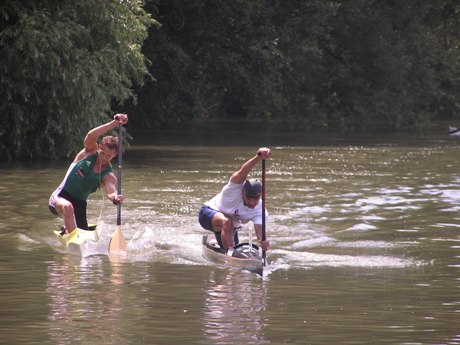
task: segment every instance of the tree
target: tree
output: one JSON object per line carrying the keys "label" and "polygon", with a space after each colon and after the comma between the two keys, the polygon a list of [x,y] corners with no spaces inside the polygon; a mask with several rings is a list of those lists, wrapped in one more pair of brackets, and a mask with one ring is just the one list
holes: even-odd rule
{"label": "tree", "polygon": [[324,104],[330,125],[339,127],[364,129],[371,128],[402,128],[426,126],[434,116],[433,107],[436,103],[438,86],[433,66],[443,53],[435,35],[424,25],[424,18],[430,10],[430,3],[416,2],[352,0],[339,8],[328,40],[324,40],[321,48],[325,57],[324,63],[328,71],[318,101]]}
{"label": "tree", "polygon": [[352,0],[348,1],[294,0],[277,1],[259,0],[246,1],[206,0],[151,1],[149,11],[163,23],[162,29],[152,28],[144,49],[146,55],[153,63],[150,71],[156,78],[139,91],[139,104],[133,111],[136,123],[145,127],[180,123],[200,119],[266,119],[279,122],[286,121],[313,127],[348,130],[378,128],[398,129],[427,126],[438,114],[458,111],[456,92],[459,69],[458,21],[459,5],[451,0],[438,2],[409,0],[403,1]]}
{"label": "tree", "polygon": [[72,155],[81,145],[82,138],[88,129],[106,120],[112,104],[119,104],[133,95],[132,88],[133,82],[141,84],[147,72],[146,61],[140,49],[147,34],[147,28],[154,22],[142,7],[142,1],[93,0],[71,1],[14,0],[0,6],[0,83],[2,91],[0,95],[0,111],[2,119],[0,130],[0,156],[2,160],[23,159],[34,159],[46,157],[64,157]]}

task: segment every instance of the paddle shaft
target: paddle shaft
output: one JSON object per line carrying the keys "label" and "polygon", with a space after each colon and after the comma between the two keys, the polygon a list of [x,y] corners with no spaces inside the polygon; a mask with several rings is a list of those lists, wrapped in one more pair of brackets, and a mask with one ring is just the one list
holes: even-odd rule
{"label": "paddle shaft", "polygon": [[[266,182],[265,184],[266,178],[266,174],[265,163],[265,159],[262,159],[262,241],[266,241],[266,228],[265,209],[266,189]],[[267,251],[263,250],[262,255],[264,266],[266,265],[266,252]]]}
{"label": "paddle shaft", "polygon": [[[121,123],[119,124],[118,135],[118,178],[117,176],[118,182],[118,187],[117,191],[118,195],[120,195],[122,191],[122,151],[123,131],[123,127]],[[117,203],[117,226],[121,226],[121,203]]]}
{"label": "paddle shaft", "polygon": [[[120,252],[127,252],[127,244],[121,231],[121,203],[117,202],[117,225],[115,231],[112,236],[111,240],[109,244],[109,256],[116,254]],[[123,132],[122,125],[120,122],[119,126],[118,147],[118,180],[117,178],[118,186],[117,193],[121,196],[122,174],[122,150]]]}

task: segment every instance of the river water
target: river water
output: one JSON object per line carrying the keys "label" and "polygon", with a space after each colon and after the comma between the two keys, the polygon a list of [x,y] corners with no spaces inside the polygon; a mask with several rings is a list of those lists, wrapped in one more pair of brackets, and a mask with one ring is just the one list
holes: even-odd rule
{"label": "river water", "polygon": [[[235,133],[225,135],[197,132],[180,133],[155,132],[134,138],[124,154],[122,228],[130,250],[129,256],[118,261],[108,260],[107,245],[116,225],[116,209],[97,192],[90,197],[90,220],[100,223],[100,241],[90,246],[87,257],[79,259],[67,254],[52,233],[61,223],[46,209],[49,195],[63,177],[69,162],[14,163],[1,165],[0,242],[0,344],[388,344],[460,344],[460,178],[459,141],[439,135],[333,137],[283,133],[269,136]],[[202,203],[216,194],[243,162],[254,154],[259,146],[270,146],[273,158],[267,161],[267,207],[271,216],[266,231],[272,247],[267,254],[268,262],[263,277],[247,272],[214,266],[202,259],[200,243],[203,231],[197,221],[197,213]],[[251,228],[245,227],[239,234],[244,241]],[[261,177],[259,166],[250,177]]]}

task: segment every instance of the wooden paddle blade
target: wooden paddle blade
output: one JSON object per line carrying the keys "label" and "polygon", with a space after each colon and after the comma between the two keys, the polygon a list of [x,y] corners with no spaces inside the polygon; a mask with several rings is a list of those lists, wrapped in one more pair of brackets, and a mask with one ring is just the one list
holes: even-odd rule
{"label": "wooden paddle blade", "polygon": [[128,250],[126,241],[121,231],[121,226],[117,226],[115,231],[113,235],[112,236],[109,246],[109,253],[123,252],[127,252]]}

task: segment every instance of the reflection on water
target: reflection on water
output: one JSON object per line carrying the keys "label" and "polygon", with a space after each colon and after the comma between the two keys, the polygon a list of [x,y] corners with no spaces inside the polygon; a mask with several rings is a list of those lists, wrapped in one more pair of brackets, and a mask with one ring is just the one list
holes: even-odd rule
{"label": "reflection on water", "polygon": [[49,306],[49,330],[50,338],[58,344],[80,343],[85,344],[127,344],[122,331],[122,315],[124,303],[123,299],[122,286],[124,279],[122,267],[116,264],[110,266],[111,271],[106,275],[103,258],[94,258],[89,261],[83,259],[77,267],[68,256],[63,256],[61,261],[51,263],[48,270],[48,283],[46,291],[50,299]]}
{"label": "reflection on water", "polygon": [[[123,189],[127,202],[123,205],[122,230],[128,241],[130,256],[117,263],[110,262],[107,256],[108,243],[115,228],[117,210],[97,193],[92,196],[89,215],[91,221],[101,220],[99,231],[100,241],[88,249],[90,256],[81,260],[68,257],[52,233],[61,223],[46,210],[49,194],[60,181],[67,166],[67,162],[18,164],[0,167],[0,192],[5,196],[0,206],[0,269],[2,304],[0,311],[0,343],[81,344],[178,344],[280,344],[460,344],[460,299],[460,216],[460,180],[457,142],[439,138],[418,138],[361,142],[340,140],[302,145],[272,145],[273,158],[267,162],[267,206],[271,217],[266,231],[272,245],[268,255],[269,265],[262,278],[244,272],[215,268],[201,257],[201,237],[204,233],[197,221],[197,213],[202,203],[219,191],[235,169],[259,146],[210,146],[171,144],[163,138],[160,145],[146,142],[129,147],[124,156]],[[243,242],[248,229],[242,229],[241,235]]]}
{"label": "reflection on water", "polygon": [[210,339],[212,344],[266,344],[270,343],[265,337],[264,330],[267,326],[266,312],[267,302],[267,283],[259,279],[255,274],[230,271],[221,271],[211,270],[204,291],[203,324],[205,336]]}

